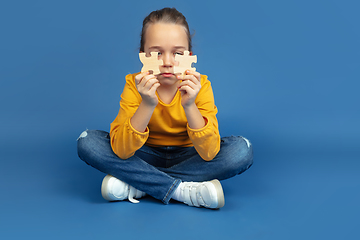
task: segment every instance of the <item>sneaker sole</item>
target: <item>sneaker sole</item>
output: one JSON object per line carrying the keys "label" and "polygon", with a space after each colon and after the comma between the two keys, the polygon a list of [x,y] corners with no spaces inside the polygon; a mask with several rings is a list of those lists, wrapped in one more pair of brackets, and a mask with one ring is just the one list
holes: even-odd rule
{"label": "sneaker sole", "polygon": [[215,179],[211,181],[210,182],[215,186],[217,193],[218,204],[217,207],[214,209],[217,209],[222,208],[225,204],[225,202],[223,190],[222,186],[219,180]]}
{"label": "sneaker sole", "polygon": [[102,196],[105,200],[112,201],[117,201],[115,200],[110,198],[107,194],[108,191],[107,190],[108,183],[112,177],[111,175],[107,175],[107,177],[106,175],[102,182],[101,191]]}

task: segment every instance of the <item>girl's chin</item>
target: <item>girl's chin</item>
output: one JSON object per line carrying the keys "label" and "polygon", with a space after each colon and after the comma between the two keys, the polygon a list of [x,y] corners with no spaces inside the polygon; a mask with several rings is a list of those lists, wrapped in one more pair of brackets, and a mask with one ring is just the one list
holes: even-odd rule
{"label": "girl's chin", "polygon": [[157,78],[160,82],[161,80],[165,81],[176,81],[178,80],[174,74],[164,75],[166,74],[160,74],[162,75],[158,75]]}
{"label": "girl's chin", "polygon": [[168,86],[176,84],[179,80],[177,79],[175,75],[172,75],[174,76],[167,78],[169,77],[165,77],[161,75],[160,74],[157,78],[159,81],[161,85],[168,85]]}

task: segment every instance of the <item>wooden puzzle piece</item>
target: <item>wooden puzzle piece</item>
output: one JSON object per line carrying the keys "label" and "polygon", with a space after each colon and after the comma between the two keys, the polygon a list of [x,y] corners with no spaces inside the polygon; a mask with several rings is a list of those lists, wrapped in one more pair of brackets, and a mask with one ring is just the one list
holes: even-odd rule
{"label": "wooden puzzle piece", "polygon": [[154,75],[160,74],[159,66],[162,65],[163,65],[163,61],[158,59],[158,52],[152,52],[150,53],[151,57],[146,57],[146,54],[144,53],[139,53],[139,57],[141,62],[142,62],[143,66],[141,70],[142,73],[147,71],[152,70]]}
{"label": "wooden puzzle piece", "polygon": [[174,66],[174,73],[181,73],[181,74],[185,73],[186,70],[189,70],[196,71],[196,68],[192,67],[192,63],[196,63],[197,61],[197,56],[195,55],[191,56],[189,51],[184,51],[184,55],[176,55],[174,60],[180,64],[178,66]]}

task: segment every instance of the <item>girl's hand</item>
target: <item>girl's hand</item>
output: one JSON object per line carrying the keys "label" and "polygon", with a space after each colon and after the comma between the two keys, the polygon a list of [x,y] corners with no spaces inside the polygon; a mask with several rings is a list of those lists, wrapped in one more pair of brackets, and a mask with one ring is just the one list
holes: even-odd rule
{"label": "girl's hand", "polygon": [[142,98],[143,103],[144,103],[150,106],[155,107],[158,103],[158,98],[156,94],[156,91],[160,84],[156,77],[148,72],[144,72],[146,73],[141,73],[135,77],[135,81],[137,89],[140,94]]}
{"label": "girl's hand", "polygon": [[195,103],[195,99],[201,88],[200,77],[200,73],[193,71],[187,70],[185,75],[177,75],[177,79],[182,80],[178,87],[182,97],[181,103],[184,109],[190,106]]}

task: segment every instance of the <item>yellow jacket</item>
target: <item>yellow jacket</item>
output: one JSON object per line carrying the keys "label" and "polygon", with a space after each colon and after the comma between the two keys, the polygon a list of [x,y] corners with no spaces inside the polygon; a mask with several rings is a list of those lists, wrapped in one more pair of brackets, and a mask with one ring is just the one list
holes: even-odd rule
{"label": "yellow jacket", "polygon": [[142,100],[141,96],[137,90],[135,82],[135,76],[140,73],[126,75],[125,87],[121,96],[119,113],[110,126],[111,145],[114,152],[122,159],[126,159],[134,155],[135,152],[145,144],[152,147],[169,146],[189,147],[194,146],[198,153],[203,159],[208,161],[213,159],[220,149],[220,137],[218,129],[218,122],[216,117],[217,109],[214,103],[214,99],[211,84],[206,75],[201,75],[201,88],[196,98],[195,102],[206,123],[204,127],[200,129],[190,129],[187,123],[187,119],[181,103],[181,95],[179,90],[170,104],[163,103],[160,98],[147,127],[146,131],[143,133],[136,130],[131,126],[130,121]]}

